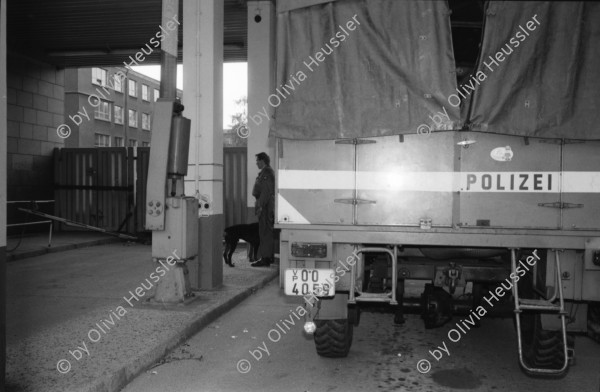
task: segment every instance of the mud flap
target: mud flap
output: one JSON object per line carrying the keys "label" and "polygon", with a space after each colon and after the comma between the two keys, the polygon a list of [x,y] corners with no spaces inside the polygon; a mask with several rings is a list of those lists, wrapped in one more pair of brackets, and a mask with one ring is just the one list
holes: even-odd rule
{"label": "mud flap", "polygon": [[[316,318],[320,320],[333,320],[348,319],[348,294],[344,293],[336,293],[335,297],[329,298],[319,298],[319,301],[314,305],[312,309],[319,308]],[[306,307],[310,309],[310,305]]]}

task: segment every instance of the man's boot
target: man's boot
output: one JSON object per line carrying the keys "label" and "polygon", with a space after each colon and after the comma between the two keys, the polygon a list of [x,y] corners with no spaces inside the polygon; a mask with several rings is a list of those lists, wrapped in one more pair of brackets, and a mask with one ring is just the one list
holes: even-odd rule
{"label": "man's boot", "polygon": [[266,257],[256,262],[251,264],[252,267],[269,267],[271,263],[271,259]]}

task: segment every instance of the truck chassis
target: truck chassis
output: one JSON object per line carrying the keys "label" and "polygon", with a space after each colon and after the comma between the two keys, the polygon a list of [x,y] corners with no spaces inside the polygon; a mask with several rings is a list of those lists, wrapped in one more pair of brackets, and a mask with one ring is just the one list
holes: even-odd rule
{"label": "truck chassis", "polygon": [[510,317],[514,314],[517,333],[519,365],[527,374],[564,376],[575,353],[570,333],[583,332],[599,342],[600,320],[598,316],[600,296],[597,284],[600,280],[600,240],[593,231],[580,231],[514,230],[470,228],[420,228],[313,225],[278,225],[282,229],[280,249],[282,286],[286,284],[285,273],[286,269],[335,270],[335,296],[316,295],[318,302],[307,304],[306,322],[315,322],[314,340],[318,354],[327,357],[342,357],[348,355],[352,341],[353,327],[359,325],[361,305],[375,302],[389,304],[394,313],[394,323],[404,323],[404,312],[420,312],[426,328],[439,327],[449,322],[454,315],[465,315],[462,326],[479,326],[482,317],[489,313],[495,316]]}

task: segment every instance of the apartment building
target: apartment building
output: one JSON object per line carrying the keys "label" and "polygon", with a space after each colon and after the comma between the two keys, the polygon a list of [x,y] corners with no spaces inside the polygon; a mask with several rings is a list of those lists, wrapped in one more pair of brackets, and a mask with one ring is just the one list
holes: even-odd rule
{"label": "apartment building", "polygon": [[[120,147],[124,146],[141,147],[150,146],[151,141],[154,106],[159,96],[160,82],[147,76],[124,67],[95,67],[91,68],[65,69],[65,124],[69,125],[72,134],[65,140],[65,147]],[[178,90],[177,96],[182,98],[182,91]]]}

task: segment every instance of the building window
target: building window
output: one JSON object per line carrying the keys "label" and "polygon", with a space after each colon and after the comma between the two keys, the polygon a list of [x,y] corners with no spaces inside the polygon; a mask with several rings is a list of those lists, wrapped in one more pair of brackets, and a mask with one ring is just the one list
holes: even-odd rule
{"label": "building window", "polygon": [[149,89],[147,85],[143,84],[142,85],[142,99],[145,101],[149,101],[149,96],[148,98],[149,93]]}
{"label": "building window", "polygon": [[130,127],[137,127],[138,125],[138,118],[137,111],[129,109],[129,121],[128,123]]}
{"label": "building window", "polygon": [[133,80],[129,79],[128,82],[128,87],[129,95],[133,97],[137,97],[137,82]]}
{"label": "building window", "polygon": [[117,147],[124,147],[124,138],[122,137],[114,137],[114,146]]}
{"label": "building window", "polygon": [[154,89],[154,101],[156,102],[159,97],[159,91],[158,89]]}
{"label": "building window", "polygon": [[151,128],[150,119],[150,115],[145,113],[142,113],[142,129],[145,130],[150,130]]}
{"label": "building window", "polygon": [[108,135],[101,134],[97,133],[95,133],[95,147],[110,147],[110,136]]}
{"label": "building window", "polygon": [[114,120],[115,124],[123,124],[123,109],[121,106],[115,105],[114,108]]}
{"label": "building window", "polygon": [[138,147],[138,143],[137,140],[133,139],[130,139],[129,141],[129,145],[130,147],[134,147],[136,148]]}
{"label": "building window", "polygon": [[143,147],[149,147],[150,145],[150,143],[148,142],[144,142],[142,143]]}
{"label": "building window", "polygon": [[107,71],[103,69],[99,68],[92,68],[92,83],[97,85],[104,86],[106,85],[107,77]]}
{"label": "building window", "polygon": [[99,106],[95,109],[94,116],[95,119],[105,120],[106,121],[111,121],[110,103],[106,102],[100,102]]}
{"label": "building window", "polygon": [[122,94],[123,90],[122,81],[121,77],[117,74],[113,75],[113,87],[114,91],[121,92]]}

